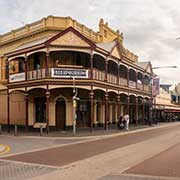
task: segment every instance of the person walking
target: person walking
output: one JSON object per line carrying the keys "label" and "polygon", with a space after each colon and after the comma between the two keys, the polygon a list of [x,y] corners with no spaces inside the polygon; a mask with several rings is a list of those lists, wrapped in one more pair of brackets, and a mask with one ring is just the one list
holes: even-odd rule
{"label": "person walking", "polygon": [[123,119],[125,122],[125,129],[128,130],[129,130],[129,117],[128,113],[126,113],[123,118]]}

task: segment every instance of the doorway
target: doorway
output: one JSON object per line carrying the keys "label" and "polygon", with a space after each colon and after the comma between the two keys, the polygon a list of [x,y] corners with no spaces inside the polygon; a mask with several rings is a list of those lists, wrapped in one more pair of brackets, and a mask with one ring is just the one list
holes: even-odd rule
{"label": "doorway", "polygon": [[56,129],[59,130],[65,130],[66,122],[66,104],[64,99],[62,98],[58,98],[56,101]]}

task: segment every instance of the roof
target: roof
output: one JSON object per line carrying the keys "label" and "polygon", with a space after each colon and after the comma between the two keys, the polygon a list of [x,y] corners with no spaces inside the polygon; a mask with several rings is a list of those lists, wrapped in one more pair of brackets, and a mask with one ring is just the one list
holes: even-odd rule
{"label": "roof", "polygon": [[44,43],[52,37],[55,35],[50,35],[52,36],[48,36],[37,40],[31,42],[25,43],[21,45],[12,51],[16,51],[28,48],[34,46],[39,45]]}
{"label": "roof", "polygon": [[149,64],[149,61],[145,62],[136,62],[134,63],[144,69],[146,69]]}
{"label": "roof", "polygon": [[169,92],[170,89],[169,88],[173,85],[165,84],[160,84],[160,87],[166,91]]}
{"label": "roof", "polygon": [[109,52],[111,52],[112,48],[116,45],[116,41],[111,41],[113,42],[103,43],[97,43],[96,46],[101,48]]}

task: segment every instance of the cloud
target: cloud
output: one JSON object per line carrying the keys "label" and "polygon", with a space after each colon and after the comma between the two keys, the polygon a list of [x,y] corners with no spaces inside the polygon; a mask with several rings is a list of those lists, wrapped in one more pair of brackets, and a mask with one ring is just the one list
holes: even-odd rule
{"label": "cloud", "polygon": [[[124,46],[139,56],[140,61],[152,61],[153,66],[176,65],[180,65],[180,40],[175,39],[180,36],[180,25],[179,21],[180,17],[180,4],[179,0],[170,0],[172,1],[164,0],[114,0],[83,0],[83,1],[65,0],[0,0],[0,21],[1,23],[0,34],[4,33],[28,23],[38,20],[49,15],[60,16],[70,16],[75,19],[93,29],[98,31],[98,23],[100,18],[104,18],[112,28],[117,29],[124,33]],[[160,76],[162,82],[178,82],[179,70],[167,69],[157,70],[157,72]]]}

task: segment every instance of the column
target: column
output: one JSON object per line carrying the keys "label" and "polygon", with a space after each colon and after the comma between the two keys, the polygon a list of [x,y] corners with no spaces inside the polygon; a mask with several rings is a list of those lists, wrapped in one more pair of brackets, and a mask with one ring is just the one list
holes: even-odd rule
{"label": "column", "polygon": [[107,81],[108,73],[108,58],[106,58],[105,63],[105,80],[107,83],[108,79]]}
{"label": "column", "polygon": [[29,101],[29,97],[28,99],[29,94],[27,92],[23,95],[25,95],[25,100],[26,108],[25,112],[26,114],[25,119],[26,117],[25,128],[26,133],[28,130],[28,118],[29,112],[28,114]]}
{"label": "column", "polygon": [[[144,80],[144,73],[142,76],[142,84],[143,88],[142,86],[144,92],[145,89],[144,86],[145,81]],[[152,92],[152,91],[151,90],[151,92]]]}
{"label": "column", "polygon": [[127,70],[127,85],[129,88],[129,67]]}
{"label": "column", "polygon": [[46,95],[46,117],[47,129],[47,133],[49,133],[49,101],[50,93],[48,89],[47,88]]}
{"label": "column", "polygon": [[9,62],[7,58],[6,63],[6,70],[5,68],[6,72],[4,73],[6,73],[6,77],[8,84],[9,82]]}
{"label": "column", "polygon": [[138,82],[137,84],[138,77],[138,73],[136,71],[136,88],[137,90],[137,86]]}
{"label": "column", "polygon": [[129,115],[129,101],[130,97],[128,95],[127,97],[127,112]]}
{"label": "column", "polygon": [[142,102],[142,106],[143,104],[142,109],[142,119],[144,125],[145,122],[145,102],[143,98]]}
{"label": "column", "polygon": [[107,124],[109,116],[109,112],[108,107],[109,109],[108,104],[108,92],[106,92],[105,97],[105,130],[107,130]]}
{"label": "column", "polygon": [[118,94],[117,97],[117,117],[119,121],[119,118],[121,114],[121,109],[120,98],[120,94]]}
{"label": "column", "polygon": [[90,128],[92,132],[93,128],[94,116],[94,94],[93,90],[91,90],[90,95],[90,101],[91,109],[90,107],[91,112],[90,115],[91,113],[90,124]]}
{"label": "column", "polygon": [[120,65],[118,63],[118,71],[117,84],[119,85],[120,73]]}
{"label": "column", "polygon": [[49,75],[49,52],[46,52],[46,56],[45,65],[45,77],[48,77]]}
{"label": "column", "polygon": [[7,94],[7,122],[8,128],[8,132],[10,132],[10,95],[8,91]]}
{"label": "column", "polygon": [[90,76],[91,81],[93,78],[93,53],[91,51],[90,58],[90,67],[91,65],[90,69],[91,67],[90,71],[90,73],[91,71]]}
{"label": "column", "polygon": [[25,81],[27,81],[28,77],[27,75],[28,71],[28,65],[27,56],[25,56]]}
{"label": "column", "polygon": [[136,102],[135,107],[135,117],[136,125],[138,125],[138,97],[136,97],[136,101],[135,104]]}

